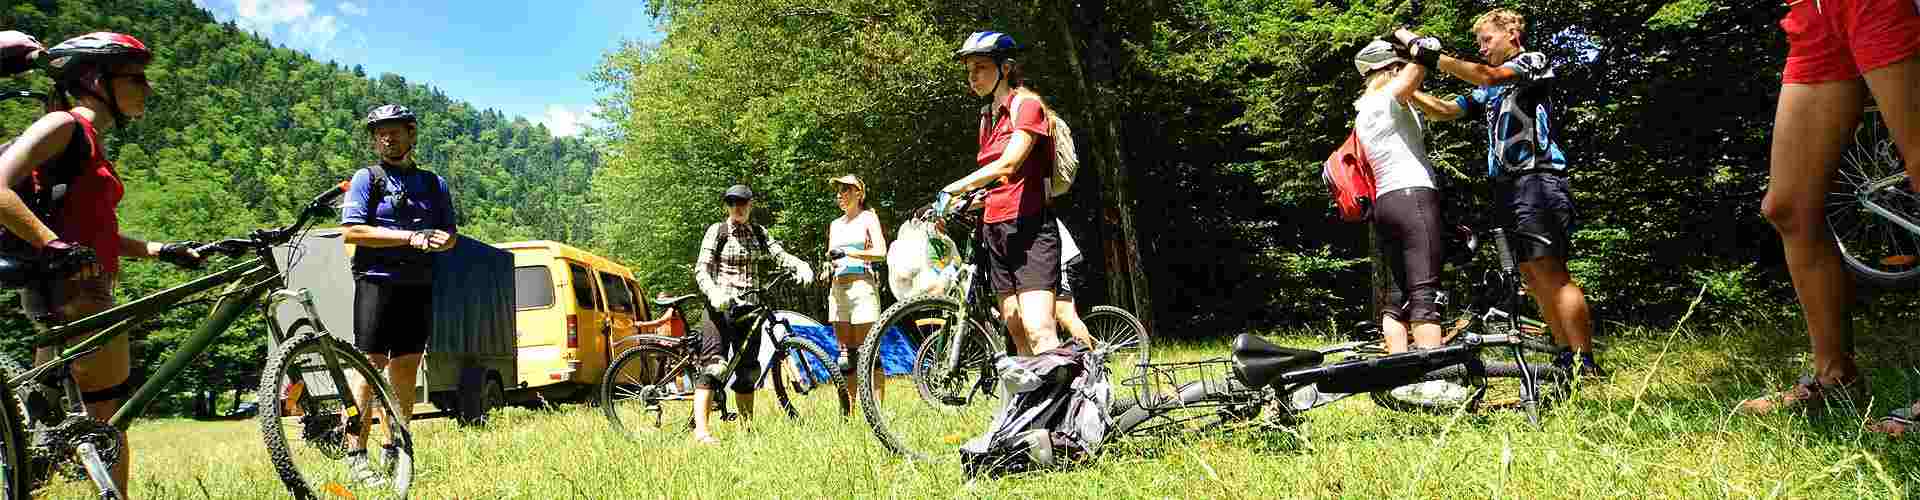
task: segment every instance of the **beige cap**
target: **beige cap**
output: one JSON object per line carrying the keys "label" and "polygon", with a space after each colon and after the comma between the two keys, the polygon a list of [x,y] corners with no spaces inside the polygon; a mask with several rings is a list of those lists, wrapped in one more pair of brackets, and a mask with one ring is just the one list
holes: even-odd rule
{"label": "beige cap", "polygon": [[840,177],[829,179],[829,182],[833,184],[842,184],[854,186],[863,192],[866,190],[863,182],[856,176],[852,174],[848,174]]}

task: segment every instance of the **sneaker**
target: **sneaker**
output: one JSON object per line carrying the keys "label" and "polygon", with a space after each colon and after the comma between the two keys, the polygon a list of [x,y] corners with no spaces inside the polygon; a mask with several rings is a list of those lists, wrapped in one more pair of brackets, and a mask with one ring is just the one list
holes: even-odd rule
{"label": "sneaker", "polygon": [[1789,411],[1804,412],[1814,414],[1836,405],[1858,408],[1860,404],[1868,400],[1864,376],[1855,376],[1852,380],[1830,385],[1820,382],[1815,376],[1807,375],[1802,377],[1794,386],[1782,392],[1741,402],[1735,411],[1751,415],[1761,415]]}
{"label": "sneaker", "polygon": [[1592,352],[1576,353],[1570,350],[1555,354],[1552,365],[1568,372],[1581,378],[1607,378],[1607,371],[1600,366]]}
{"label": "sneaker", "polygon": [[399,448],[390,444],[388,445],[383,445],[382,475],[392,477],[399,458]]}
{"label": "sneaker", "polygon": [[349,452],[345,458],[351,480],[364,486],[375,487],[384,485],[385,481],[383,477],[373,469],[370,463],[367,450],[362,449]]}

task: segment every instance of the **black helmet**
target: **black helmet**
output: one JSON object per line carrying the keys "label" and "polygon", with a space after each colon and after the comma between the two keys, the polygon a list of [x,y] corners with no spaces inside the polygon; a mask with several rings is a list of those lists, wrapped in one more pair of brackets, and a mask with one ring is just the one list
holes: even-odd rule
{"label": "black helmet", "polygon": [[748,186],[742,184],[732,186],[724,192],[722,199],[727,202],[731,202],[734,200],[740,200],[751,201],[755,195]]}
{"label": "black helmet", "polygon": [[409,109],[403,106],[394,104],[388,104],[374,108],[368,112],[363,122],[365,128],[370,129],[379,124],[389,122],[403,122],[409,124],[417,124],[416,115]]}
{"label": "black helmet", "polygon": [[129,35],[109,32],[94,32],[69,39],[46,50],[48,72],[57,79],[85,76],[83,71],[74,71],[81,68],[98,67],[113,64],[145,64],[151,61],[152,53],[143,42]]}

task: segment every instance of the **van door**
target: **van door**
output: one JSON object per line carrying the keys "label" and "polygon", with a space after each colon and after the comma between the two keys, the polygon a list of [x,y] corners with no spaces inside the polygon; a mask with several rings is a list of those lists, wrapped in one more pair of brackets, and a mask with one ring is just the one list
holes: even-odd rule
{"label": "van door", "polygon": [[616,346],[619,340],[628,338],[638,333],[636,322],[638,318],[639,309],[632,291],[620,276],[601,271],[599,275],[601,287],[605,294],[608,306],[609,326],[605,347],[610,355],[617,356]]}
{"label": "van door", "polygon": [[568,348],[579,365],[573,376],[573,382],[597,385],[609,361],[605,346],[609,319],[604,308],[605,304],[593,272],[584,265],[573,261],[567,261],[570,283],[576,303],[576,311],[568,318]]}

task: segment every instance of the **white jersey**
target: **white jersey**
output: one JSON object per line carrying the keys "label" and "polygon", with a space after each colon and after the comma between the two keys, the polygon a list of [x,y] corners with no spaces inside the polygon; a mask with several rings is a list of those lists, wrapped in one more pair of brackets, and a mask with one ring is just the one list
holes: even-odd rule
{"label": "white jersey", "polygon": [[1373,167],[1376,185],[1375,196],[1401,189],[1415,187],[1436,187],[1425,147],[1423,126],[1415,112],[1386,93],[1374,93],[1363,96],[1354,103],[1358,114],[1354,127]]}

